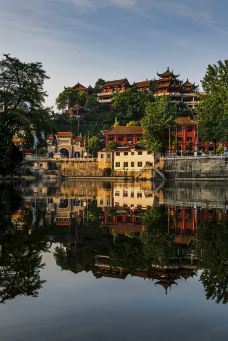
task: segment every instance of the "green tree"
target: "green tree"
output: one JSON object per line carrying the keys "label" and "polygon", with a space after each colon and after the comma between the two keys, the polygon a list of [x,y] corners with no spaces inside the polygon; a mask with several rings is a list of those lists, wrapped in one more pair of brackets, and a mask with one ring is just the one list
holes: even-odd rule
{"label": "green tree", "polygon": [[134,88],[130,88],[123,92],[117,92],[113,97],[113,109],[119,113],[118,118],[128,121],[141,119],[143,116],[145,112],[146,105],[154,100],[154,98],[151,94],[147,94],[138,90]]}
{"label": "green tree", "polygon": [[140,124],[138,122],[134,121],[130,121],[125,125],[128,126],[139,126]]}
{"label": "green tree", "polygon": [[106,147],[108,150],[112,150],[116,148],[117,146],[117,144],[113,141],[109,141]]}
{"label": "green tree", "polygon": [[141,121],[141,124],[144,130],[144,136],[143,140],[144,142],[144,146],[149,150],[155,152],[160,152],[164,153],[168,147],[169,143],[169,133],[172,129],[174,125],[176,117],[178,113],[178,108],[176,104],[172,102],[168,96],[159,96],[161,97],[156,97],[154,102],[148,104],[146,108],[146,114]]}
{"label": "green tree", "polygon": [[85,107],[86,113],[88,110],[89,114],[91,111],[92,113],[96,112],[100,110],[100,106],[98,100],[97,102],[97,98],[96,94],[94,94],[92,95],[87,97],[86,104],[85,102]]}
{"label": "green tree", "polygon": [[222,142],[228,140],[228,72],[228,60],[223,61],[225,62],[220,61],[215,65],[208,65],[206,74],[202,82],[204,93],[201,97],[199,107],[198,105],[197,109],[199,116],[199,129],[201,140],[216,141]]}
{"label": "green tree", "polygon": [[60,110],[64,110],[68,108],[72,108],[75,104],[80,104],[78,105],[84,106],[86,102],[86,93],[84,92],[78,92],[73,89],[74,88],[69,87],[65,87],[63,91],[60,93],[56,99],[56,104],[58,109]]}
{"label": "green tree", "polygon": [[89,151],[93,154],[97,152],[100,146],[100,139],[96,136],[92,136],[94,137],[89,138],[88,143],[88,147]]}
{"label": "green tree", "polygon": [[6,54],[0,62],[0,104],[1,108],[0,123],[0,150],[1,154],[0,165],[1,174],[12,173],[16,166],[18,161],[22,160],[19,150],[12,142],[12,138],[20,132],[23,134],[27,147],[33,146],[35,135],[39,146],[45,145],[46,135],[51,129],[49,109],[42,106],[46,95],[46,93],[43,89],[44,82],[48,77],[42,67],[42,63],[26,63],[22,62],[18,59]]}
{"label": "green tree", "polygon": [[107,82],[101,78],[99,78],[96,82],[94,88],[95,92],[98,93],[103,85]]}

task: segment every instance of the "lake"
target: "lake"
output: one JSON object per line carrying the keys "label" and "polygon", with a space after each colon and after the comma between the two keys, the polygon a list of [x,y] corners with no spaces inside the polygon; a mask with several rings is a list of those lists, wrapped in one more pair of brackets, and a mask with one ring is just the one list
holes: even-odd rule
{"label": "lake", "polygon": [[151,340],[178,340],[182,338],[186,340],[228,340],[228,187],[226,182],[172,182],[174,183],[85,180],[74,180],[39,182],[0,182],[0,225],[1,229],[0,250],[0,328],[1,340],[132,340],[138,341]]}

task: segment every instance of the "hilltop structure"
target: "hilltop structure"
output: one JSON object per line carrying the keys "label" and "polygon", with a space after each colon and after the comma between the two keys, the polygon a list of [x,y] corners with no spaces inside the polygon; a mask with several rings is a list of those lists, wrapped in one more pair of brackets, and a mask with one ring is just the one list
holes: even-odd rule
{"label": "hilltop structure", "polygon": [[108,81],[102,86],[100,91],[97,95],[97,101],[100,103],[106,103],[111,104],[112,102],[113,95],[117,92],[122,92],[126,91],[126,89],[130,87],[130,85],[126,77],[124,79]]}
{"label": "hilltop structure", "polygon": [[168,67],[166,71],[162,73],[157,73],[159,78],[156,82],[155,96],[159,96],[164,95],[170,96],[171,100],[184,103],[188,108],[194,110],[199,102],[199,92],[197,92],[198,86],[191,82],[187,79],[184,83],[178,79],[179,75],[175,75]]}

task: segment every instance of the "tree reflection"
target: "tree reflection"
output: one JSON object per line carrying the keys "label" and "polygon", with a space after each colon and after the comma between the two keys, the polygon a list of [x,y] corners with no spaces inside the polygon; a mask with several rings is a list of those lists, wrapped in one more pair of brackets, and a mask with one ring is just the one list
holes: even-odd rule
{"label": "tree reflection", "polygon": [[[41,252],[43,251],[47,251],[47,245],[46,241],[41,241],[41,236],[35,233],[31,234],[31,212],[23,207],[21,197],[17,187],[9,185],[6,187],[2,184],[0,200],[1,213],[0,220],[0,224],[1,228],[0,233],[0,244],[1,248],[0,261],[0,304],[19,295],[25,295],[34,297],[38,296],[38,291],[42,286],[45,281],[40,279],[40,271],[43,267]],[[16,211],[17,219],[13,220]]]}
{"label": "tree reflection", "polygon": [[173,238],[172,234],[168,230],[168,226],[167,211],[163,208],[156,209],[152,208],[145,213],[143,219],[145,230],[141,237],[141,241],[143,245],[143,250],[145,262],[149,267],[152,263],[161,266],[166,266],[169,262],[169,258],[173,251],[174,246],[173,243]]}
{"label": "tree reflection", "polygon": [[200,277],[200,279],[203,284],[205,291],[207,299],[212,299],[219,303],[228,303],[228,232],[227,223],[221,221],[219,222],[208,222],[203,225],[198,232],[198,240],[197,251],[200,258],[201,265],[204,269]]}

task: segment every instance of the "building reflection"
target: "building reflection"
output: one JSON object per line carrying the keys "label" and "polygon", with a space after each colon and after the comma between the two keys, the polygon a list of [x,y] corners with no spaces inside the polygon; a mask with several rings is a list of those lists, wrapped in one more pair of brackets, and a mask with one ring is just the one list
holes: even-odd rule
{"label": "building reflection", "polygon": [[[54,255],[57,265],[76,274],[82,271],[91,271],[96,278],[106,277],[124,279],[128,276],[151,280],[154,285],[162,286],[166,292],[181,281],[197,275],[199,269],[203,269],[200,279],[205,289],[206,296],[219,302],[226,303],[228,298],[228,224],[227,191],[222,187],[215,190],[204,185],[192,186],[181,184],[173,189],[171,185],[163,188],[163,184],[147,182],[119,182],[85,181],[74,180],[51,183],[33,184],[23,187],[23,200],[21,204],[10,212],[9,220],[15,231],[14,235],[17,240],[18,231],[22,231],[31,242],[35,236],[46,243],[54,243],[55,249]],[[6,243],[8,236],[4,235],[1,244],[1,251]],[[4,256],[4,251],[1,255],[1,264],[4,264]]]}

